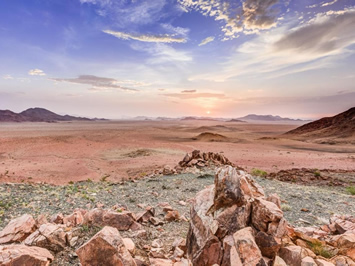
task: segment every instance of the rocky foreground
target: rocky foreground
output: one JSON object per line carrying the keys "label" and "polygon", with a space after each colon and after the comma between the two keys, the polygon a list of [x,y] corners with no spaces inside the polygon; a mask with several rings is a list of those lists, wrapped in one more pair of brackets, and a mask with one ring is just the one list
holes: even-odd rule
{"label": "rocky foreground", "polygon": [[[171,187],[178,187],[179,191],[183,186],[177,178],[164,180],[165,189],[156,191],[157,185],[146,187],[158,181],[144,183],[145,192],[138,190],[133,191],[138,195],[120,195],[132,200],[126,206],[116,204],[107,209],[103,203],[96,203],[96,209],[86,204],[65,215],[57,212],[50,217],[40,214],[35,218],[28,213],[10,221],[0,233],[0,265],[79,265],[120,265],[355,265],[355,217],[347,215],[333,215],[327,224],[304,227],[294,227],[295,221],[284,208],[285,194],[281,194],[281,199],[275,194],[267,196],[259,184],[248,174],[231,166],[223,166],[216,173],[213,184],[198,192],[194,198],[189,197],[196,193],[192,187],[185,199]],[[189,186],[197,186],[198,182],[207,185],[212,179],[202,174],[199,179],[187,179]],[[140,193],[147,193],[148,189],[151,200],[143,204],[135,202]],[[75,196],[80,194],[80,188],[73,185],[73,190],[78,190],[76,194],[67,196],[70,205],[81,200]],[[173,204],[161,200],[177,197]],[[191,202],[191,210],[189,214],[183,212]],[[103,187],[109,198],[114,192]],[[137,205],[134,212],[127,206]],[[286,220],[285,216],[290,217],[291,223]],[[352,204],[346,208],[351,212]],[[335,193],[331,198],[335,199],[338,197]],[[339,204],[339,212],[344,212]],[[316,212],[307,206],[309,211]],[[125,193],[121,187],[120,193]],[[6,186],[7,191],[12,187]],[[169,235],[175,238],[170,240]],[[263,183],[267,181],[258,179]],[[113,186],[107,186],[113,190]]]}

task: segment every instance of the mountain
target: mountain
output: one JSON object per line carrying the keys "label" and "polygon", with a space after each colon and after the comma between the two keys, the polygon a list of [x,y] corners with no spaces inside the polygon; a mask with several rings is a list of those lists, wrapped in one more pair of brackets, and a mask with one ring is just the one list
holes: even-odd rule
{"label": "mountain", "polygon": [[284,118],[279,116],[267,115],[263,115],[249,114],[249,115],[242,117],[236,119],[242,120],[246,120],[263,121],[304,121],[300,119],[298,119]]}
{"label": "mountain", "polygon": [[78,117],[66,115],[62,116],[52,112],[43,108],[31,108],[19,113],[15,113],[9,110],[0,110],[0,122],[46,122],[69,121],[90,121],[94,119]]}
{"label": "mountain", "polygon": [[329,138],[336,139],[340,140],[346,138],[350,138],[355,139],[355,107],[332,117],[326,117],[304,125],[299,127],[284,134],[286,136],[301,137],[309,139],[316,139]]}

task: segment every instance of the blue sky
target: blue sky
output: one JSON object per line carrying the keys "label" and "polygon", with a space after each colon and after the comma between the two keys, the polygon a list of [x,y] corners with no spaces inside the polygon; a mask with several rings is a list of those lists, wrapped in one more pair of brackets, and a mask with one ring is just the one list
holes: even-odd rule
{"label": "blue sky", "polygon": [[59,113],[66,113],[94,117],[119,118],[123,116],[183,116],[188,115],[226,117],[238,117],[249,113],[272,114],[298,118],[314,118],[343,111],[355,105],[355,0],[253,0],[235,1],[213,0],[9,0],[0,0],[0,109],[19,111],[36,106],[47,108]]}

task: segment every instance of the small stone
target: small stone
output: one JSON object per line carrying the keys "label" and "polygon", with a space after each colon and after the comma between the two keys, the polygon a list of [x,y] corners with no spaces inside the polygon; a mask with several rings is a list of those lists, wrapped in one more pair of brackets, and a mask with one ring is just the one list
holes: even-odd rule
{"label": "small stone", "polygon": [[164,218],[166,221],[170,222],[175,221],[180,219],[180,215],[178,211],[176,210],[172,211],[168,211]]}
{"label": "small stone", "polygon": [[317,265],[313,259],[313,258],[306,256],[308,257],[303,258],[301,262],[301,266],[317,266]]}
{"label": "small stone", "polygon": [[134,242],[133,243],[132,239],[128,238],[124,238],[122,239],[123,243],[128,251],[129,251],[132,256],[134,256],[136,251],[136,248]]}

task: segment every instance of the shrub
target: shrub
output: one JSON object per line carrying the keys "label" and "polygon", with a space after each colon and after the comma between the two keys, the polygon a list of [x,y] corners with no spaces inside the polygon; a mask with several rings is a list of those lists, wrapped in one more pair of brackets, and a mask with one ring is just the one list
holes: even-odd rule
{"label": "shrub", "polygon": [[261,177],[265,177],[267,176],[267,172],[259,169],[254,168],[251,173],[252,175]]}
{"label": "shrub", "polygon": [[346,191],[350,193],[351,195],[355,195],[355,186],[350,186],[346,188]]}

